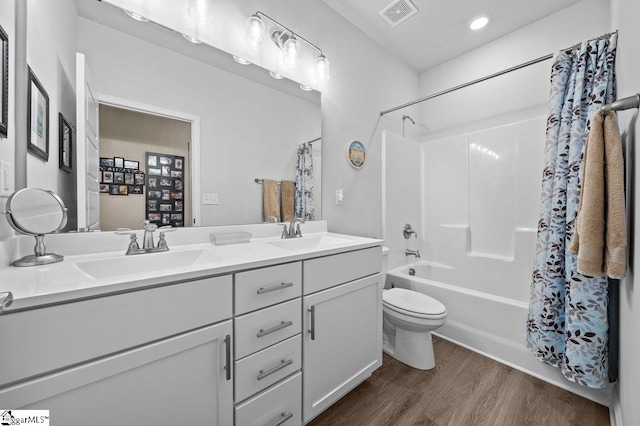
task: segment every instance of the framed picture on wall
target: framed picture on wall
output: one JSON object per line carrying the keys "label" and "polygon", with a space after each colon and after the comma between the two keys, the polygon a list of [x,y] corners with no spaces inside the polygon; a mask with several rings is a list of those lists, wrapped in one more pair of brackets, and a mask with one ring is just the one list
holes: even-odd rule
{"label": "framed picture on wall", "polygon": [[47,93],[40,82],[35,75],[30,67],[28,67],[28,120],[27,139],[28,151],[47,162],[49,155],[49,98]]}
{"label": "framed picture on wall", "polygon": [[114,157],[114,167],[119,168],[124,168],[124,158],[120,157]]}
{"label": "framed picture on wall", "polygon": [[73,129],[69,122],[65,118],[62,113],[59,113],[59,168],[68,173],[71,173],[72,169],[72,157],[73,135]]}
{"label": "framed picture on wall", "polygon": [[1,63],[0,72],[0,137],[7,137],[8,131],[8,94],[9,86],[8,82],[9,56],[8,52],[9,48],[8,35],[0,25],[0,59]]}

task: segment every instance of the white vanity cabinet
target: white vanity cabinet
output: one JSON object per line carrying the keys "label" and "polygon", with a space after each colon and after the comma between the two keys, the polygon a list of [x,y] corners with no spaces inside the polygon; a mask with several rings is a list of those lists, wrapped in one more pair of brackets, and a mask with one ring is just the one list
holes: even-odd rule
{"label": "white vanity cabinet", "polygon": [[243,426],[272,424],[292,426],[302,424],[302,415],[300,394],[302,390],[302,342],[301,331],[302,261],[235,273],[235,303],[236,315],[234,319],[235,337],[235,426]]}
{"label": "white vanity cabinet", "polygon": [[368,377],[382,362],[382,309],[381,294],[383,286],[381,269],[381,247],[375,247],[366,249],[304,261],[304,284],[303,311],[304,315],[303,372],[303,414],[305,423],[311,420]]}
{"label": "white vanity cabinet", "polygon": [[0,406],[18,409],[48,409],[53,423],[68,425],[164,424],[174,415],[187,424],[230,425],[233,421],[232,277],[227,275],[125,293],[2,315],[0,319],[0,333],[10,344],[0,345],[1,372]]}

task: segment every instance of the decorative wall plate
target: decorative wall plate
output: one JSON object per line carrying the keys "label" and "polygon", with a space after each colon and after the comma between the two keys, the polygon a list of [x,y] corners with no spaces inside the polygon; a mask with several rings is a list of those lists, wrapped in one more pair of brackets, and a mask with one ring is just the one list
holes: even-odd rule
{"label": "decorative wall plate", "polygon": [[359,141],[353,141],[348,145],[347,156],[350,165],[356,169],[360,169],[364,165],[366,158],[364,145]]}

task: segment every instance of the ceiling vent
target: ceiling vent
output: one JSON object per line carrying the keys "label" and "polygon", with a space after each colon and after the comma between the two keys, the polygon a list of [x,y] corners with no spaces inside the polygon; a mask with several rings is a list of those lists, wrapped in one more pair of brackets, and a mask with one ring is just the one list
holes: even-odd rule
{"label": "ceiling vent", "polygon": [[409,0],[398,0],[393,2],[387,6],[382,10],[378,13],[393,27],[395,27],[406,20],[413,15],[419,11],[414,4]]}

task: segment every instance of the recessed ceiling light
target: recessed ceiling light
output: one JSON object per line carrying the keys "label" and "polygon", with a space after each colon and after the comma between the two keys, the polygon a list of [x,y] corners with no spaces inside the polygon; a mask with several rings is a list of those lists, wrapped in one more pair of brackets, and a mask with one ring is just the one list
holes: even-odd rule
{"label": "recessed ceiling light", "polygon": [[275,79],[284,79],[284,76],[273,71],[270,71],[270,75]]}
{"label": "recessed ceiling light", "polygon": [[247,65],[251,64],[251,62],[241,57],[234,55],[232,55],[235,61],[243,65]]}
{"label": "recessed ceiling light", "polygon": [[142,22],[149,22],[149,19],[137,13],[124,9],[122,10],[129,16],[135,20]]}
{"label": "recessed ceiling light", "polygon": [[199,44],[203,42],[199,40],[198,39],[183,33],[182,32],[182,36],[188,41],[195,44]]}
{"label": "recessed ceiling light", "polygon": [[469,28],[472,30],[478,30],[485,27],[490,21],[491,19],[491,15],[489,14],[482,14],[472,18],[469,22]]}

